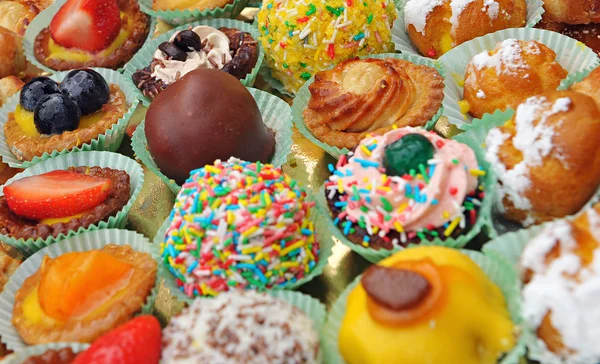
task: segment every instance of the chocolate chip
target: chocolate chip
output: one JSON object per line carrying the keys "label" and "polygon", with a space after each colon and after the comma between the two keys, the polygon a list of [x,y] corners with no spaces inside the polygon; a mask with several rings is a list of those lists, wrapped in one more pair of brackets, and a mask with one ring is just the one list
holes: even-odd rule
{"label": "chocolate chip", "polygon": [[180,49],[186,52],[193,51],[191,50],[200,51],[202,48],[202,42],[200,38],[197,33],[196,33],[191,30],[183,30],[177,34],[174,40],[174,44]]}
{"label": "chocolate chip", "polygon": [[187,54],[172,43],[168,42],[162,42],[158,47],[159,50],[163,52],[169,59],[180,61],[184,62],[187,58]]}
{"label": "chocolate chip", "polygon": [[414,271],[374,265],[367,270],[361,279],[361,283],[368,295],[379,304],[389,309],[397,311],[409,309],[416,307],[427,296],[432,287],[425,277]]}

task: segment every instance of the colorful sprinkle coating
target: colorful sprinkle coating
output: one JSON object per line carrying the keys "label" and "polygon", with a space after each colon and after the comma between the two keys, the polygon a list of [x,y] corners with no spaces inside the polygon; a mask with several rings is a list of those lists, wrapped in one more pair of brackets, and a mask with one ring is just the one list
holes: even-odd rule
{"label": "colorful sprinkle coating", "polygon": [[314,74],[351,57],[377,53],[393,52],[394,48],[391,38],[391,29],[398,14],[392,0],[370,0],[362,2],[351,0],[331,0],[325,1],[297,0],[265,0],[258,14],[259,39],[266,54],[266,60],[275,78],[282,82],[286,90],[294,93]]}
{"label": "colorful sprinkle coating", "polygon": [[283,287],[299,280],[312,271],[318,261],[320,250],[310,212],[315,203],[309,201],[305,190],[279,169],[267,164],[245,162],[232,158],[226,162],[217,161],[213,164],[193,171],[177,196],[170,218],[171,222],[161,247],[161,254],[164,264],[175,277],[180,290],[190,297],[203,296],[214,296],[231,288],[263,290],[276,286]]}
{"label": "colorful sprinkle coating", "polygon": [[[327,166],[332,174],[325,184],[325,193],[334,214],[334,222],[343,234],[347,236],[360,232],[354,242],[363,246],[390,249],[397,246],[405,246],[409,243],[452,236],[458,229],[462,230],[475,224],[481,202],[485,195],[483,185],[477,181],[487,173],[478,166],[474,153],[469,147],[452,140],[444,140],[436,134],[417,128],[407,127],[393,130],[381,136],[365,138],[355,150],[341,157],[336,165]],[[388,176],[383,161],[385,148],[405,135],[417,133],[427,137],[435,149],[433,158],[402,176]]]}

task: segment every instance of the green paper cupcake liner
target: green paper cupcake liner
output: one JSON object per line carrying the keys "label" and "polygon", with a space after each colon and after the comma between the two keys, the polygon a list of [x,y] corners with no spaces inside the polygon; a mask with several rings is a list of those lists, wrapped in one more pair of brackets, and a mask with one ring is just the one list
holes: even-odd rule
{"label": "green paper cupcake liner", "polygon": [[54,343],[31,346],[21,349],[17,352],[11,354],[7,356],[0,360],[0,364],[22,364],[26,360],[32,357],[37,356],[44,354],[47,350],[58,350],[66,348],[71,348],[74,353],[79,353],[86,350],[89,346],[89,344],[79,343],[65,343],[61,342],[59,343]]}
{"label": "green paper cupcake liner", "polygon": [[[277,167],[281,167],[287,160],[287,158],[291,151],[292,145],[291,113],[289,105],[279,98],[268,93],[254,88],[247,88],[255,100],[260,110],[264,123],[275,132],[275,152],[273,157],[269,163]],[[153,172],[176,194],[178,193],[181,188],[174,180],[170,179],[162,173],[154,161],[148,150],[148,145],[145,133],[145,121],[141,121],[143,122],[137,127],[132,139],[132,147],[137,157]]]}
{"label": "green paper cupcake liner", "polygon": [[522,40],[535,40],[546,45],[556,53],[556,60],[568,73],[570,77],[580,72],[585,71],[600,64],[600,60],[595,52],[580,42],[559,33],[539,29],[527,28],[515,28],[500,31],[463,43],[444,55],[439,59],[444,65],[449,75],[445,79],[444,115],[448,117],[449,122],[462,129],[474,120],[471,116],[462,112],[459,103],[463,98],[463,88],[462,84],[466,72],[467,66],[474,56],[482,52],[494,49],[497,43],[512,38]]}
{"label": "green paper cupcake liner", "polygon": [[[145,96],[132,81],[132,77],[135,72],[142,69],[150,64],[156,51],[161,43],[169,40],[174,33],[187,29],[190,26],[194,27],[200,25],[204,25],[216,28],[224,27],[237,29],[251,34],[254,39],[258,41],[259,34],[257,28],[249,24],[241,21],[230,19],[205,19],[205,20],[183,25],[163,34],[156,38],[145,43],[144,45],[125,67],[124,76],[134,91],[137,98],[146,106],[150,105],[151,99]],[[255,66],[249,74],[244,78],[239,81],[244,85],[251,87],[256,79],[263,61],[264,55],[263,50],[259,41],[258,46],[258,58]]]}
{"label": "green paper cupcake liner", "polygon": [[[314,75],[300,88],[293,102],[292,109],[293,122],[301,133],[308,139],[332,156],[337,159],[343,154],[347,154],[349,149],[331,146],[317,139],[304,123],[303,113],[306,108],[311,97],[309,87],[314,81]],[[413,54],[406,54],[384,53],[382,54],[375,54],[359,57],[362,59],[373,58],[380,59],[393,58],[407,61],[419,65],[423,65],[435,68],[444,79],[446,75],[446,71],[442,63]],[[435,115],[426,123],[425,128],[429,130],[433,129],[437,121],[444,111],[443,104]]]}
{"label": "green paper cupcake liner", "polygon": [[[108,84],[116,84],[125,95],[128,103],[130,105],[126,113],[108,130],[103,134],[99,134],[97,138],[79,147],[70,149],[56,150],[51,153],[45,153],[40,157],[35,157],[30,161],[20,161],[11,151],[7,143],[4,131],[4,126],[8,120],[8,114],[13,113],[19,102],[20,93],[13,95],[5,104],[0,107],[0,142],[0,154],[3,162],[14,168],[27,168],[47,159],[53,157],[71,152],[90,151],[94,150],[117,151],[121,144],[125,134],[129,121],[136,109],[139,102],[132,87],[119,72],[108,69],[100,68],[92,68],[104,77]],[[70,71],[54,73],[50,78],[58,82],[63,79]]]}
{"label": "green paper cupcake liner", "polygon": [[[29,25],[26,30],[22,43],[23,49],[27,60],[36,67],[45,72],[54,73],[59,72],[48,67],[39,62],[35,56],[34,49],[35,39],[41,31],[49,26],[51,21],[54,16],[67,1],[68,0],[56,0],[53,4],[38,14]],[[149,41],[154,33],[157,23],[155,18],[149,17],[149,28],[148,35],[145,42]],[[121,72],[122,68],[117,71]]]}
{"label": "green paper cupcake liner", "polygon": [[[469,256],[473,261],[479,265],[486,274],[503,292],[511,318],[514,324],[519,328],[522,322],[520,311],[520,295],[515,271],[508,266],[502,261],[488,257],[478,252],[466,250],[461,250],[461,252]],[[325,327],[325,362],[329,364],[343,364],[345,361],[340,352],[338,343],[339,333],[346,309],[348,297],[352,290],[360,283],[361,275],[356,278],[342,293],[334,303],[328,315]],[[511,352],[506,354],[500,362],[503,364],[515,364],[519,363],[520,358],[525,354],[525,350],[522,338],[521,337]]]}
{"label": "green paper cupcake liner", "polygon": [[[407,0],[398,0],[398,17],[392,29],[392,39],[396,47],[396,50],[404,53],[421,54],[413,44],[409,37],[405,20],[405,15],[404,8]],[[525,27],[530,28],[534,27],[542,18],[544,11],[543,7],[544,3],[543,0],[526,0],[527,10],[526,24]]]}
{"label": "green paper cupcake liner", "polygon": [[139,0],[141,10],[147,14],[173,26],[177,26],[203,19],[224,18],[228,18],[233,19],[237,17],[248,4],[249,0],[234,0],[223,7],[211,9],[199,10],[153,10],[153,0]]}
{"label": "green paper cupcake liner", "polygon": [[141,166],[132,159],[116,153],[108,152],[90,151],[92,152],[85,152],[71,153],[51,158],[33,166],[18,174],[9,180],[5,185],[9,185],[14,181],[27,177],[41,174],[55,170],[63,170],[73,166],[87,166],[91,167],[95,166],[104,167],[126,171],[130,177],[131,191],[131,196],[127,204],[115,215],[108,218],[108,220],[101,221],[86,228],[81,227],[76,231],[71,231],[66,235],[62,234],[56,237],[51,237],[44,239],[17,239],[6,235],[0,234],[0,240],[11,246],[17,248],[26,254],[30,255],[43,248],[52,245],[58,241],[89,231],[113,228],[124,228],[127,221],[127,216],[142,187],[144,179],[144,174]]}
{"label": "green paper cupcake liner", "polygon": [[[485,194],[484,198],[481,202],[476,222],[470,230],[456,238],[449,237],[444,240],[438,237],[433,240],[422,239],[419,245],[436,245],[454,248],[462,248],[466,245],[480,233],[488,231],[491,227],[491,212],[495,187],[494,186],[495,177],[490,171],[489,163],[486,163],[482,148],[469,140],[458,140],[469,146],[474,152],[481,167],[487,174],[479,181],[484,187]],[[316,198],[318,206],[326,217],[325,220],[334,235],[334,239],[342,243],[361,256],[372,263],[376,263],[393,254],[404,249],[403,247],[397,247],[391,250],[383,249],[378,250],[360,245],[350,241],[334,223],[328,207],[327,199],[325,195],[324,185],[322,185]]]}
{"label": "green paper cupcake liner", "polygon": [[[322,211],[315,206],[312,211],[312,219],[315,226],[315,234],[320,246],[319,260],[310,273],[300,280],[283,288],[279,287],[274,287],[266,291],[294,290],[307,283],[323,273],[324,268],[328,264],[328,260],[332,253],[333,241],[331,237],[333,233],[330,228],[326,223]],[[171,293],[180,301],[189,304],[194,300],[189,297],[178,288],[175,281],[175,277],[164,265],[159,257],[159,276],[164,279],[164,283]],[[155,251],[155,255],[161,256],[160,251],[160,245],[163,241],[170,224],[168,217],[161,226],[153,240],[153,248]]]}
{"label": "green paper cupcake liner", "polygon": [[[130,245],[135,251],[148,253],[155,259],[160,259],[156,255],[149,240],[144,236],[133,231],[113,229],[105,229],[86,232],[66,239],[58,243],[46,247],[30,257],[21,264],[9,280],[0,296],[0,336],[3,343],[11,350],[20,352],[29,346],[21,338],[11,322],[15,296],[25,280],[36,272],[40,267],[44,256],[55,258],[69,252],[80,252],[100,249],[107,244],[124,245]],[[158,289],[159,278],[157,273],[155,284],[141,309],[141,314],[148,314],[152,312]]]}

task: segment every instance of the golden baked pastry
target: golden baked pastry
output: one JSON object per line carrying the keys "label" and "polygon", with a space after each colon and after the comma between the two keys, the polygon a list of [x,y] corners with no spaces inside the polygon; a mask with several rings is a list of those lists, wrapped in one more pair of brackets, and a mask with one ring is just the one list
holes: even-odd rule
{"label": "golden baked pastry", "polygon": [[597,318],[600,313],[600,308],[597,303],[598,287],[600,283],[600,273],[596,268],[600,262],[600,204],[593,208],[589,208],[573,220],[559,220],[547,226],[527,244],[521,257],[521,266],[523,270],[523,311],[530,327],[534,328],[537,335],[545,344],[557,363],[600,363],[600,351],[597,346],[600,334],[597,328]]}
{"label": "golden baked pastry", "polygon": [[0,79],[0,106],[2,106],[4,102],[6,102],[11,96],[20,91],[24,84],[24,82],[19,78],[15,76],[8,76]]}
{"label": "golden baked pastry", "polygon": [[109,330],[124,323],[140,310],[155,283],[157,264],[149,254],[135,251],[128,245],[117,245],[109,244],[98,250],[67,253],[54,259],[45,256],[39,269],[31,276],[26,279],[16,294],[13,312],[12,323],[19,334],[27,344],[39,344],[53,342],[90,342]]}
{"label": "golden baked pastry", "polygon": [[573,24],[584,24],[600,22],[600,2],[597,0],[544,0],[544,9],[543,20],[549,22],[555,22]]}
{"label": "golden baked pastry", "polygon": [[600,184],[600,150],[597,146],[600,139],[600,111],[592,98],[573,91],[550,91],[528,99],[523,104],[519,105],[513,118],[501,127],[492,129],[486,139],[486,159],[490,162],[498,180],[498,194],[501,210],[506,218],[526,226],[574,214],[579,211],[594,194]]}
{"label": "golden baked pastry", "polygon": [[5,251],[3,247],[0,247],[0,292],[1,292],[11,276],[12,276],[20,264],[20,261],[12,257]]}
{"label": "golden baked pastry", "polygon": [[154,10],[164,11],[165,10],[188,10],[192,11],[197,10],[205,10],[210,9],[221,8],[225,6],[230,3],[233,3],[233,0],[165,0],[154,0],[152,6]]}
{"label": "golden baked pastry", "polygon": [[356,58],[342,62],[330,70],[319,72],[315,75],[314,83],[309,86],[311,97],[303,114],[305,123],[315,137],[328,144],[340,148],[355,148],[367,133],[382,134],[392,129],[394,125],[398,127],[409,126],[424,126],[437,112],[442,105],[444,85],[442,77],[434,68],[392,58],[383,59],[360,59]]}
{"label": "golden baked pastry", "polygon": [[20,76],[23,71],[28,67],[23,53],[21,44],[22,40],[17,34],[10,30],[1,26],[0,27],[0,79],[9,76]]}
{"label": "golden baked pastry", "polygon": [[600,109],[600,67],[594,70],[585,78],[581,81],[572,85],[569,89],[589,96],[595,100]]}
{"label": "golden baked pastry", "polygon": [[485,51],[475,56],[468,65],[465,76],[464,93],[465,104],[463,110],[469,112],[473,117],[482,118],[485,113],[492,113],[497,110],[505,110],[509,108],[515,108],[528,97],[538,95],[546,91],[556,90],[568,73],[561,65],[556,62],[556,53],[545,45],[536,41],[525,41],[513,39],[508,39],[500,43],[491,51]]}
{"label": "golden baked pastry", "polygon": [[[8,120],[4,126],[6,141],[11,151],[17,159],[27,161],[47,153],[51,154],[54,150],[72,149],[90,142],[113,127],[128,110],[128,106],[125,95],[116,84],[111,84],[108,102],[98,111],[92,114],[81,117],[79,127],[72,131],[66,131],[59,134],[43,135],[38,132],[33,124],[33,113],[29,112],[18,106],[16,112],[8,114]],[[27,125],[22,124],[18,120],[23,120]]]}
{"label": "golden baked pastry", "polygon": [[405,6],[405,18],[407,29],[410,39],[423,55],[434,58],[439,57],[454,47],[472,39],[503,29],[522,27],[526,24],[527,9],[525,0],[473,0],[469,1],[459,0],[408,0]]}
{"label": "golden baked pastry", "polygon": [[8,29],[16,33],[21,36],[25,35],[26,28],[40,11],[35,5],[29,6],[19,2],[8,0],[0,1],[0,26]]}

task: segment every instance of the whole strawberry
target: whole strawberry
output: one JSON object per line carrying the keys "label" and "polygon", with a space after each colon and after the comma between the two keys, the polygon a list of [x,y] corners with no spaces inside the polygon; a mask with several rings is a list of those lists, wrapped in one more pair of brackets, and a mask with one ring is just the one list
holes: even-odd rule
{"label": "whole strawberry", "polygon": [[79,354],[73,362],[73,364],[111,364],[115,363],[124,364],[158,364],[161,353],[161,328],[159,322],[154,316],[148,315],[143,315],[135,318],[100,337],[85,351]]}

